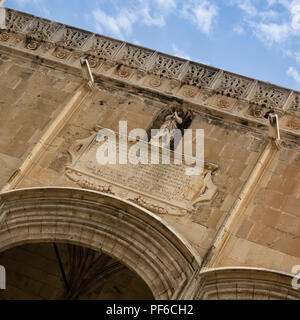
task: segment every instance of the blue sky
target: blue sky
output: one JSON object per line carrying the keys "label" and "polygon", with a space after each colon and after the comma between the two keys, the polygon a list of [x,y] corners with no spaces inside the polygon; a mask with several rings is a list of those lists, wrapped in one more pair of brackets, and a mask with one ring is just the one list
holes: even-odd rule
{"label": "blue sky", "polygon": [[114,0],[5,0],[5,6],[102,34],[171,54],[189,59],[261,80],[270,82],[300,91],[300,0]]}

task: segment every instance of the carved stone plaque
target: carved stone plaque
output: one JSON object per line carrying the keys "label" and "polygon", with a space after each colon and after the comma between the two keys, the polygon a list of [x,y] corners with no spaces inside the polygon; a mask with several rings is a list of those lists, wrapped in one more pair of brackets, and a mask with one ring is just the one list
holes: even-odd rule
{"label": "carved stone plaque", "polygon": [[[217,167],[210,165],[205,165],[202,174],[193,176],[187,175],[185,170],[188,166],[184,164],[178,165],[172,162],[173,151],[171,154],[171,164],[150,164],[135,164],[116,164],[108,164],[102,165],[97,162],[96,154],[98,149],[104,142],[98,142],[95,134],[94,136],[88,139],[76,142],[70,151],[73,157],[73,161],[72,165],[66,168],[66,174],[68,178],[82,187],[108,193],[133,202],[157,214],[185,215],[195,210],[198,203],[210,201],[216,190],[216,188],[212,181],[212,173]],[[117,159],[119,159],[119,145],[117,141],[115,145],[117,152]],[[128,142],[128,150],[135,143]],[[147,143],[149,148],[150,155],[151,145]],[[159,149],[160,155],[162,154],[160,147]]]}

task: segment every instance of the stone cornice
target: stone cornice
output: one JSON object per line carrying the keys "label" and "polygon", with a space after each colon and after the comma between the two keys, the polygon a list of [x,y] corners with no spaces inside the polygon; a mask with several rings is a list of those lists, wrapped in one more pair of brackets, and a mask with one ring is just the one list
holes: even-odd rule
{"label": "stone cornice", "polygon": [[80,68],[79,58],[84,57],[88,59],[95,76],[102,76],[144,88],[177,98],[190,103],[218,110],[225,114],[229,113],[242,119],[247,119],[251,122],[257,122],[266,126],[267,122],[263,117],[264,113],[271,108],[275,109],[279,115],[281,128],[289,135],[300,135],[300,92],[295,91],[264,82],[249,78],[216,68],[169,55],[146,48],[138,46],[69,26],[3,7],[0,7],[0,46],[21,51],[28,55],[33,55],[47,61],[57,62],[68,67]]}

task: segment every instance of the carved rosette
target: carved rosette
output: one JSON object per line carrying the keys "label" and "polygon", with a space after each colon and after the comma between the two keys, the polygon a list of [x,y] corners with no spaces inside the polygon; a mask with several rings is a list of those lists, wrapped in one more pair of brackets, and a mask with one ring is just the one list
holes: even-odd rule
{"label": "carved rosette", "polygon": [[224,97],[222,98],[217,100],[217,107],[224,109],[230,109],[232,107],[229,101],[227,99],[229,98]]}
{"label": "carved rosette", "polygon": [[120,77],[123,78],[128,78],[132,73],[132,71],[128,68],[122,65],[121,66],[117,66],[117,67],[114,73],[115,74]]}
{"label": "carved rosette", "polygon": [[25,48],[26,48],[33,51],[37,50],[40,45],[40,42],[36,41],[32,39],[27,40],[29,41],[25,41]]}
{"label": "carved rosette", "polygon": [[184,86],[181,90],[180,94],[181,93],[184,97],[190,98],[194,98],[197,94],[198,92],[198,88],[193,87],[189,86]]}
{"label": "carved rosette", "polygon": [[0,32],[0,41],[1,41],[5,42],[9,40],[9,38],[10,38],[8,33],[6,32]]}
{"label": "carved rosette", "polygon": [[287,120],[286,125],[286,126],[294,130],[300,130],[300,121],[299,117],[298,119],[294,117],[291,117]]}
{"label": "carved rosette", "polygon": [[95,69],[96,68],[100,65],[100,61],[101,61],[100,59],[93,56],[89,56],[87,59],[91,68]]}
{"label": "carved rosette", "polygon": [[70,55],[70,51],[61,47],[57,47],[52,54],[55,57],[59,59],[63,60],[67,59]]}
{"label": "carved rosette", "polygon": [[266,108],[261,107],[263,106],[253,104],[249,107],[249,111],[248,112],[250,116],[257,118],[263,118],[264,114],[269,110]]}
{"label": "carved rosette", "polygon": [[161,86],[162,84],[162,80],[158,77],[150,77],[149,82],[149,86],[155,88],[157,88]]}

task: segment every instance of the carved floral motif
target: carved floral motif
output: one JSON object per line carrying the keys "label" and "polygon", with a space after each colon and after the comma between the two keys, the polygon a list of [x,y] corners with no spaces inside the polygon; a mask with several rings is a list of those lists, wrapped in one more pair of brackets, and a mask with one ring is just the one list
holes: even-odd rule
{"label": "carved floral motif", "polygon": [[89,66],[92,68],[97,68],[99,65],[101,60],[93,56],[89,56],[87,59],[89,63]]}
{"label": "carved floral motif", "polygon": [[0,32],[0,41],[4,41],[5,42],[9,40],[9,34],[6,32]]}
{"label": "carved floral motif", "polygon": [[152,87],[156,88],[161,86],[162,82],[160,78],[158,77],[151,77],[149,81],[149,85]]}
{"label": "carved floral motif", "polygon": [[112,191],[112,186],[110,185],[102,185],[95,182],[93,178],[89,178],[74,170],[67,168],[66,171],[66,176],[72,181],[76,183],[83,188],[89,189],[113,195],[115,194]]}
{"label": "carved floral motif", "polygon": [[181,93],[184,96],[188,98],[193,98],[197,95],[198,91],[198,89],[194,87],[186,86],[182,88]]}
{"label": "carved floral motif", "polygon": [[295,117],[290,117],[287,122],[286,125],[288,127],[295,130],[300,130],[300,119],[296,119]]}
{"label": "carved floral motif", "polygon": [[62,59],[62,60],[67,58],[70,54],[71,53],[67,50],[61,47],[57,47],[53,53],[52,55],[57,58]]}
{"label": "carved floral motif", "polygon": [[131,71],[130,69],[125,67],[126,66],[118,66],[115,71],[115,74],[122,78],[127,78],[131,75]]}
{"label": "carved floral motif", "polygon": [[230,109],[231,107],[231,105],[229,101],[226,99],[229,99],[224,97],[222,98],[217,100],[217,107],[224,109]]}
{"label": "carved floral motif", "polygon": [[158,205],[145,200],[145,199],[142,198],[144,197],[138,196],[132,199],[128,199],[128,200],[133,202],[141,206],[142,207],[151,211],[154,213],[161,215],[169,214],[167,209],[162,207]]}
{"label": "carved floral motif", "polygon": [[263,107],[259,105],[252,104],[249,109],[249,115],[250,115],[256,118],[263,118],[263,117],[265,114],[269,109]]}
{"label": "carved floral motif", "polygon": [[39,42],[32,39],[31,39],[27,41],[26,40],[25,47],[28,49],[33,51],[38,49],[36,48],[38,48],[40,44]]}

